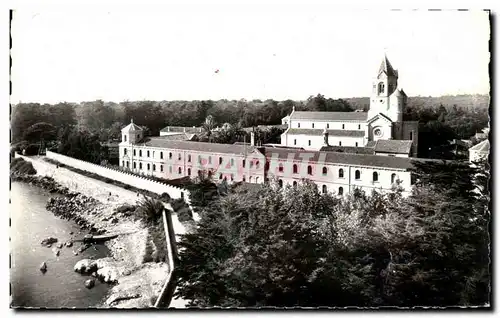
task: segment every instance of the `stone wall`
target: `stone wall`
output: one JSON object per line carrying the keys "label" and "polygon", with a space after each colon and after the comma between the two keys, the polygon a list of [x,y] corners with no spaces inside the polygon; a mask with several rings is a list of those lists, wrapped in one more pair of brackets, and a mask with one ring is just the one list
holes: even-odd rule
{"label": "stone wall", "polygon": [[117,181],[130,185],[139,189],[150,191],[157,194],[168,193],[171,198],[176,199],[183,197],[190,206],[189,191],[172,185],[165,184],[132,174],[127,172],[106,167],[73,158],[49,151],[46,152],[46,157],[72,167],[89,172]]}

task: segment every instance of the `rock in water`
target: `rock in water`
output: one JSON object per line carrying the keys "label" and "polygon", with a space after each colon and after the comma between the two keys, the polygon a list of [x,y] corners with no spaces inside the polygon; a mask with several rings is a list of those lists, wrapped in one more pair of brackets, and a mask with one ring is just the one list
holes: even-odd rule
{"label": "rock in water", "polygon": [[72,247],[73,243],[71,241],[67,241],[69,242],[66,242],[65,246],[66,244],[66,247]]}
{"label": "rock in water", "polygon": [[75,264],[74,269],[75,271],[81,273],[89,273],[93,272],[97,270],[97,265],[95,261],[88,259],[84,259],[79,261]]}
{"label": "rock in water", "polygon": [[62,242],[57,244],[57,248],[59,248],[59,249],[63,247],[63,243]]}
{"label": "rock in water", "polygon": [[54,251],[55,256],[59,256],[60,252],[60,250],[56,248],[53,248],[53,253]]}
{"label": "rock in water", "polygon": [[47,266],[45,262],[42,262],[40,266],[40,271],[44,273],[47,271]]}
{"label": "rock in water", "polygon": [[55,243],[59,240],[58,239],[53,237],[49,237],[47,238],[43,240],[42,240],[41,244],[43,245],[47,245]]}
{"label": "rock in water", "polygon": [[89,279],[85,281],[85,287],[89,289],[93,288],[95,285],[95,279]]}

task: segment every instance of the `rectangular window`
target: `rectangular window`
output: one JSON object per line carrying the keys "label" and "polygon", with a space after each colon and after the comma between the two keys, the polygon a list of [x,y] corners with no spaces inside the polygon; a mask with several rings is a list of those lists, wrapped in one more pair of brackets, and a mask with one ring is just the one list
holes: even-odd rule
{"label": "rectangular window", "polygon": [[133,152],[133,156],[136,156],[136,150],[134,148]]}
{"label": "rectangular window", "polygon": [[127,155],[127,149],[125,147],[124,151],[124,155]]}
{"label": "rectangular window", "polygon": [[312,124],[312,128],[315,128],[315,126],[313,122]]}
{"label": "rectangular window", "polygon": [[296,124],[298,125],[298,128],[300,128],[300,123]]}
{"label": "rectangular window", "polygon": [[345,129],[345,124],[342,124],[342,129]]}
{"label": "rectangular window", "polygon": [[191,162],[191,156],[192,155],[188,154],[188,162]]}
{"label": "rectangular window", "polygon": [[411,131],[410,134],[410,140],[413,140],[413,131]]}
{"label": "rectangular window", "polygon": [[125,166],[125,164],[123,160],[122,162],[122,166]]}
{"label": "rectangular window", "polygon": [[150,156],[150,151],[148,149],[147,154],[148,159]]}
{"label": "rectangular window", "polygon": [[358,130],[362,129],[361,128],[361,125],[358,125]]}
{"label": "rectangular window", "polygon": [[294,145],[298,144],[297,143],[297,140],[295,138],[294,140]]}
{"label": "rectangular window", "polygon": [[326,128],[329,129],[329,125],[328,123]]}
{"label": "rectangular window", "polygon": [[311,140],[309,140],[308,143],[309,146],[311,146]]}
{"label": "rectangular window", "polygon": [[244,158],[242,161],[242,167],[245,168],[245,165],[246,161]]}
{"label": "rectangular window", "polygon": [[160,171],[163,172],[163,165],[160,165]]}
{"label": "rectangular window", "polygon": [[340,140],[339,142],[339,146],[342,146],[342,142]]}
{"label": "rectangular window", "polygon": [[160,159],[163,159],[163,152],[160,152]]}
{"label": "rectangular window", "polygon": [[358,147],[358,142],[355,142],[355,147]]}
{"label": "rectangular window", "polygon": [[124,140],[126,143],[127,139],[127,136],[125,134],[124,136]]}

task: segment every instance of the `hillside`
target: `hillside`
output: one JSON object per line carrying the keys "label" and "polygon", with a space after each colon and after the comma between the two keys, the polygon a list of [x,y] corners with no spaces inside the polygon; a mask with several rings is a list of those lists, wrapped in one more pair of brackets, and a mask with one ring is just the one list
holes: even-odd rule
{"label": "hillside", "polygon": [[[489,95],[445,95],[447,96],[433,97],[412,96],[408,98],[408,106],[421,107],[430,107],[442,105],[447,108],[452,108],[454,104],[459,107],[472,108],[489,108]],[[344,99],[354,108],[358,109],[362,109],[369,106],[369,97],[358,97],[354,98],[348,98]]]}

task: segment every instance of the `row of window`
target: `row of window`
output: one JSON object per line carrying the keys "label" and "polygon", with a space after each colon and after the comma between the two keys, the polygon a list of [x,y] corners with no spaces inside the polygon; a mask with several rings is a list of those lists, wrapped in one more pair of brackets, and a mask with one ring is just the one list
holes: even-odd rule
{"label": "row of window", "polygon": [[[235,164],[234,158],[230,158],[230,165],[234,167],[234,162]],[[191,162],[191,154],[187,154],[187,162]],[[212,156],[208,156],[208,163],[212,165]],[[255,167],[259,169],[259,160],[255,160]],[[246,164],[246,160],[244,158],[242,161],[242,167],[244,168]],[[203,159],[202,156],[198,156],[198,162],[201,163]],[[146,155],[149,159],[150,155],[150,151],[148,149],[146,152]],[[182,160],[181,153],[178,153],[178,161]],[[169,152],[169,159],[173,159],[173,156],[172,152]],[[219,164],[222,164],[223,160],[223,157],[219,157]],[[250,167],[254,167],[254,162],[250,160]],[[142,150],[139,150],[139,157],[142,157]],[[160,159],[163,159],[163,152],[160,152]],[[125,147],[124,152],[124,154],[127,155],[128,151]],[[134,149],[133,152],[133,156],[136,156],[136,149]],[[154,156],[154,152],[153,150],[153,154]]]}
{"label": "row of window", "polygon": [[[312,142],[311,144],[311,140],[308,140],[308,146],[311,146]],[[297,145],[297,139],[294,139],[294,145]],[[342,141],[339,141],[339,146],[342,146]],[[355,142],[355,147],[358,147],[358,142]]]}
{"label": "row of window", "polygon": [[[322,188],[322,193],[325,194],[326,194],[328,190],[326,185],[323,185]],[[343,195],[343,187],[339,187],[338,192],[339,195]],[[281,189],[283,186],[283,182],[280,178],[278,181],[278,184]],[[293,187],[296,188],[298,184],[297,181],[293,181]]]}
{"label": "row of window", "polygon": [[[301,128],[300,123],[301,122],[297,123],[297,127],[300,128]],[[328,130],[330,127],[330,126],[327,122],[326,127]],[[361,125],[359,123],[358,127],[358,130],[361,130]],[[315,127],[315,123],[312,123],[312,128],[314,129]],[[345,124],[342,124],[342,129],[345,129]]]}
{"label": "row of window", "polygon": [[[361,171],[359,170],[355,170],[355,180],[360,180],[361,178]],[[378,172],[373,172],[372,177],[372,181],[377,182],[379,177]],[[338,177],[340,178],[344,178],[344,169],[340,168],[338,171]],[[313,170],[312,166],[309,165],[307,168],[307,174],[309,175],[313,175]],[[322,175],[325,176],[328,174],[328,168],[323,166],[322,171]],[[294,163],[293,168],[293,173],[296,174],[298,173],[298,165]],[[391,176],[391,184],[392,182],[393,184],[396,179],[396,175],[394,172]],[[278,171],[280,172],[284,172],[284,168],[282,164],[281,163],[278,167]]]}

